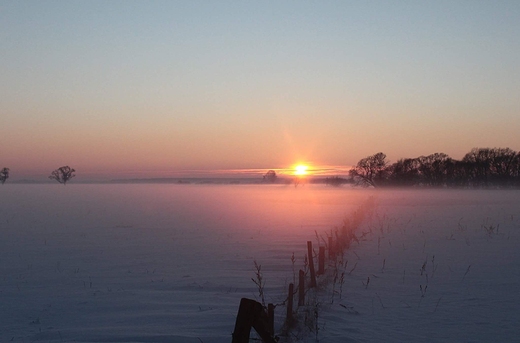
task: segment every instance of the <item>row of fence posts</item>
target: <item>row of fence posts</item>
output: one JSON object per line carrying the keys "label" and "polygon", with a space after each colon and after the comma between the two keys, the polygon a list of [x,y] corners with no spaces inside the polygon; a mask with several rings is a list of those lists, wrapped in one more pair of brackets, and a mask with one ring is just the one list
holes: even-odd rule
{"label": "row of fence posts", "polygon": [[[251,328],[254,328],[261,338],[264,343],[275,343],[274,332],[274,305],[270,303],[267,308],[267,314],[261,304],[253,299],[242,298],[237,316],[235,327],[233,334],[232,343],[248,343],[249,341]],[[317,275],[323,275],[325,272],[325,247],[320,246],[318,253],[318,270],[316,274],[313,259],[313,255],[312,241],[307,241],[307,253],[310,276],[309,288],[313,288],[317,287]],[[290,282],[288,290],[286,321],[288,325],[292,324],[294,320],[293,314],[294,304],[294,284]],[[300,269],[298,282],[298,306],[305,306],[305,271]],[[336,250],[341,248],[333,246],[333,238],[328,236],[328,257],[331,261],[336,258]]]}

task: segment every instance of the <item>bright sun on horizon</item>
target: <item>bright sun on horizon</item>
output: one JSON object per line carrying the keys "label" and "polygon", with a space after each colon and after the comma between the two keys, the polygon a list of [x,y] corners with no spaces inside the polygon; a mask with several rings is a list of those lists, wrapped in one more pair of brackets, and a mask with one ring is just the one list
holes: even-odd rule
{"label": "bright sun on horizon", "polygon": [[307,165],[299,164],[300,165],[296,165],[294,169],[295,169],[294,174],[298,176],[304,176],[308,174],[308,167]]}

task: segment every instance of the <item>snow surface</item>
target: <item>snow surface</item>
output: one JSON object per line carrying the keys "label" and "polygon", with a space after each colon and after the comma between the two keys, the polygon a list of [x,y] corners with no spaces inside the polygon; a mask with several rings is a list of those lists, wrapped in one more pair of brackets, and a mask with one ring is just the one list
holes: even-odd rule
{"label": "snow surface", "polygon": [[[240,299],[246,297],[259,300],[257,287],[251,279],[255,277],[254,260],[260,265],[265,284],[266,301],[281,305],[287,295],[287,287],[304,263],[307,240],[319,245],[316,235],[326,237],[372,195],[378,206],[356,231],[359,243],[354,243],[338,262],[327,266],[327,274],[318,278],[319,289],[307,294],[308,305],[299,309],[300,324],[287,336],[282,336],[279,341],[326,342],[520,342],[520,249],[520,192],[481,190],[390,190],[380,191],[307,185],[298,187],[279,185],[175,185],[171,184],[107,185],[24,185],[6,184],[0,188],[0,342],[230,342]],[[284,319],[285,306],[276,307],[275,330],[280,335]],[[317,322],[304,323],[305,313],[318,314]],[[344,284],[333,281],[334,271],[344,274]],[[296,260],[294,267],[291,260],[293,252]]]}

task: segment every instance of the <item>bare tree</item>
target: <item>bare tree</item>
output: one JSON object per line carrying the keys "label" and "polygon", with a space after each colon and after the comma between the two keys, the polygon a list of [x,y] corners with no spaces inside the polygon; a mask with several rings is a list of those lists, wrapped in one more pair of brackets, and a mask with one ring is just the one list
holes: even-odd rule
{"label": "bare tree", "polygon": [[391,185],[396,186],[413,186],[417,184],[419,180],[419,169],[420,163],[418,158],[408,158],[404,159],[401,159],[394,163],[388,167],[389,175],[389,181]]}
{"label": "bare tree", "polygon": [[263,175],[263,179],[265,182],[274,183],[276,182],[277,176],[275,171],[274,170],[270,170],[266,172],[267,173]]}
{"label": "bare tree", "polygon": [[49,177],[51,180],[55,180],[65,185],[69,180],[75,176],[74,172],[76,171],[68,166],[63,166],[53,171]]}
{"label": "bare tree", "polygon": [[505,187],[509,186],[513,184],[514,170],[515,164],[517,164],[518,154],[514,151],[509,148],[495,148],[491,150],[493,153],[491,157],[490,165],[492,177],[492,180],[496,186],[501,187]]}
{"label": "bare tree", "polygon": [[520,187],[520,153],[508,148],[474,148],[459,161],[451,158],[442,152],[416,158],[401,159],[390,165],[385,161],[386,156],[382,153],[367,157],[359,161],[357,165],[348,172],[356,184],[368,187],[395,186],[447,187],[466,188],[470,187],[499,188]]}
{"label": "bare tree", "polygon": [[9,168],[3,168],[0,172],[0,180],[1,184],[4,184],[9,177]]}
{"label": "bare tree", "polygon": [[470,165],[471,174],[469,175],[470,183],[475,187],[488,187],[490,179],[491,173],[491,162],[493,153],[491,148],[474,148],[463,157],[462,161]]}
{"label": "bare tree", "polygon": [[371,186],[373,187],[377,187],[383,184],[389,171],[387,167],[388,162],[384,153],[380,152],[376,154],[362,159],[361,159],[355,167],[349,171],[350,176],[353,178],[354,182],[363,186],[367,187]]}
{"label": "bare tree", "polygon": [[421,181],[424,185],[429,186],[440,187],[445,185],[447,181],[448,173],[449,169],[453,163],[453,161],[447,154],[441,153],[436,153],[426,156],[421,156],[418,158],[419,164],[418,171],[419,169]]}

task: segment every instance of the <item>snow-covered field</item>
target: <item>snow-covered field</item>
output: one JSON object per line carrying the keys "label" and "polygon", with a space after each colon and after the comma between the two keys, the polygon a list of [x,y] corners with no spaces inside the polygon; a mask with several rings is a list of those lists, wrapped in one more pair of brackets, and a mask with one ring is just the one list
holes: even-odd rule
{"label": "snow-covered field", "polygon": [[[312,314],[317,309],[317,323],[306,326],[303,322],[283,341],[330,342],[520,342],[520,191],[388,190],[380,191],[307,185],[299,187],[276,185],[181,185],[159,184],[125,185],[26,185],[6,184],[0,188],[0,342],[230,342],[240,298],[258,298],[258,291],[252,279],[255,275],[254,260],[260,265],[265,283],[266,301],[278,304],[285,300],[288,283],[293,282],[294,270],[291,257],[294,252],[296,271],[303,266],[307,240],[319,244],[316,234],[324,236],[337,226],[371,196],[375,197],[377,205],[371,218],[367,218],[356,231],[359,243],[354,243],[337,265],[339,274],[344,273],[343,284],[333,282],[332,264],[319,280],[320,288],[309,300]],[[286,308],[279,306],[276,310],[275,330],[280,333]]]}

